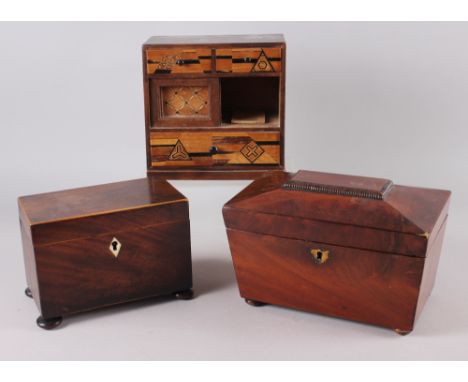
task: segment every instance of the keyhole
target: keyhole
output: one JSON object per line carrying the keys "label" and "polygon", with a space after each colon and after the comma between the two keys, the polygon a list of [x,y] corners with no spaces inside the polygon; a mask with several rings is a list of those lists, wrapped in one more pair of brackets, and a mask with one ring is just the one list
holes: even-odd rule
{"label": "keyhole", "polygon": [[317,249],[312,249],[310,252],[313,257],[314,262],[317,264],[321,264],[325,263],[328,259],[329,255],[329,251],[327,250],[323,250],[316,248]]}
{"label": "keyhole", "polygon": [[118,250],[117,249],[118,243],[115,241],[114,241],[111,243],[114,251]]}

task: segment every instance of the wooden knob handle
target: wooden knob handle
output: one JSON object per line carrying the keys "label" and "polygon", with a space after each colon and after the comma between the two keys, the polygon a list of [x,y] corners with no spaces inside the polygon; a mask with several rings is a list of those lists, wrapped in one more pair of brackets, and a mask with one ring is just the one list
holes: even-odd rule
{"label": "wooden knob handle", "polygon": [[175,63],[178,65],[191,64],[199,63],[199,61],[194,59],[177,59]]}

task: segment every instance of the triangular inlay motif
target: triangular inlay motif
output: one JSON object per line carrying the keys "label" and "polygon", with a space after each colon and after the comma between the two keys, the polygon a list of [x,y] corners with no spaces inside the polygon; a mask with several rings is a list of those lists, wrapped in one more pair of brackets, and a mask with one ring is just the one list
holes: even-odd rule
{"label": "triangular inlay motif", "polygon": [[264,52],[263,51],[263,50],[258,58],[256,63],[252,69],[252,72],[274,72],[274,69]]}
{"label": "triangular inlay motif", "polygon": [[169,159],[177,161],[178,160],[190,160],[190,157],[188,153],[183,145],[180,140],[178,140],[172,151],[169,156]]}

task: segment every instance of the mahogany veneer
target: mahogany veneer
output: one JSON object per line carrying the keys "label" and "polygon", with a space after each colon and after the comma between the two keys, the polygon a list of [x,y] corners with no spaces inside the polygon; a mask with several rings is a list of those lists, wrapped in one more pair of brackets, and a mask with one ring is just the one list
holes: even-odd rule
{"label": "mahogany veneer", "polygon": [[190,229],[187,199],[164,180],[146,178],[136,180],[23,197],[18,199],[23,248],[28,286],[25,295],[34,298],[41,314],[36,323],[42,328],[51,329],[60,324],[62,317],[106,306],[155,296],[172,294],[181,299],[192,298],[192,286]]}
{"label": "mahogany veneer", "polygon": [[406,334],[411,331],[433,287],[445,229],[450,195],[449,191],[400,186],[388,180],[304,171],[295,174],[285,173],[272,175],[255,181],[226,204],[223,209],[223,213],[240,293],[249,304],[269,303],[363,322],[394,329],[398,334]]}
{"label": "mahogany veneer", "polygon": [[246,35],[242,36],[200,36],[152,37],[143,46],[143,65],[147,158],[148,174],[171,179],[253,179],[273,171],[282,171],[284,167],[284,127],[286,46],[282,35]]}

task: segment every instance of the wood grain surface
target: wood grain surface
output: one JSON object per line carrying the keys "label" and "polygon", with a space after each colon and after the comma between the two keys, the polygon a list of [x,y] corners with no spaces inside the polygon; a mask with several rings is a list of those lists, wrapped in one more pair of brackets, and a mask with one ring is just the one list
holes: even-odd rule
{"label": "wood grain surface", "polygon": [[[260,35],[256,36],[183,36],[150,38],[143,46],[143,77],[144,83],[147,166],[148,174],[156,174],[159,178],[198,179],[253,179],[272,171],[284,169],[285,73],[286,46],[282,35]],[[258,141],[252,136],[260,130],[269,130],[277,135],[274,141]],[[263,115],[254,122],[238,123],[237,115]],[[205,135],[198,132],[211,133],[213,129],[230,134],[230,141],[222,134]],[[240,139],[239,129],[244,130],[252,139]],[[217,136],[223,136],[223,141],[217,142]],[[169,136],[162,137],[166,131],[172,132]],[[206,106],[200,107],[202,100]]]}
{"label": "wood grain surface", "polygon": [[[44,318],[62,316],[106,306],[149,297],[168,294],[181,290],[191,289],[192,285],[190,246],[190,234],[189,221],[171,222],[132,230],[118,231],[77,240],[64,241],[54,245],[37,246],[35,250],[40,296],[41,313]],[[117,259],[110,253],[109,246],[114,237],[123,245]]]}
{"label": "wood grain surface", "polygon": [[112,212],[173,203],[180,201],[187,201],[183,195],[167,182],[152,178],[144,178],[133,180],[53,192],[19,197],[18,202],[22,217],[31,224],[50,222],[59,220],[72,219],[84,216],[97,215]]}
{"label": "wood grain surface", "polygon": [[[280,163],[280,133],[265,131],[247,131],[233,132],[219,130],[208,132],[151,132],[150,136],[152,167],[167,166],[182,167],[180,166],[218,166],[241,165],[275,165]],[[170,157],[179,141],[187,155],[183,160],[171,160]]]}
{"label": "wood grain surface", "polygon": [[[300,172],[300,174],[280,173],[255,181],[224,205],[223,212],[234,266],[241,296],[250,301],[267,303],[324,314],[391,328],[403,335],[411,331],[433,287],[445,229],[450,195],[449,191],[392,185],[388,180],[330,174]],[[346,195],[305,188],[293,189],[285,187],[295,180],[301,184],[319,184],[328,190],[340,188],[366,192],[362,195]],[[366,196],[369,191],[379,193],[381,200]]]}
{"label": "wood grain surface", "polygon": [[20,220],[26,275],[28,286],[42,316],[39,322],[109,305],[188,290],[192,287],[189,214],[187,199],[164,180],[151,177],[130,181],[29,196],[19,198]]}
{"label": "wood grain surface", "polygon": [[[382,255],[376,252],[348,248],[319,243],[256,234],[228,229],[228,236],[241,297],[257,301],[349,319],[387,327],[393,329],[412,330],[424,260],[395,255]],[[310,252],[314,248],[330,251],[329,259],[323,264],[319,265],[314,262]]]}

